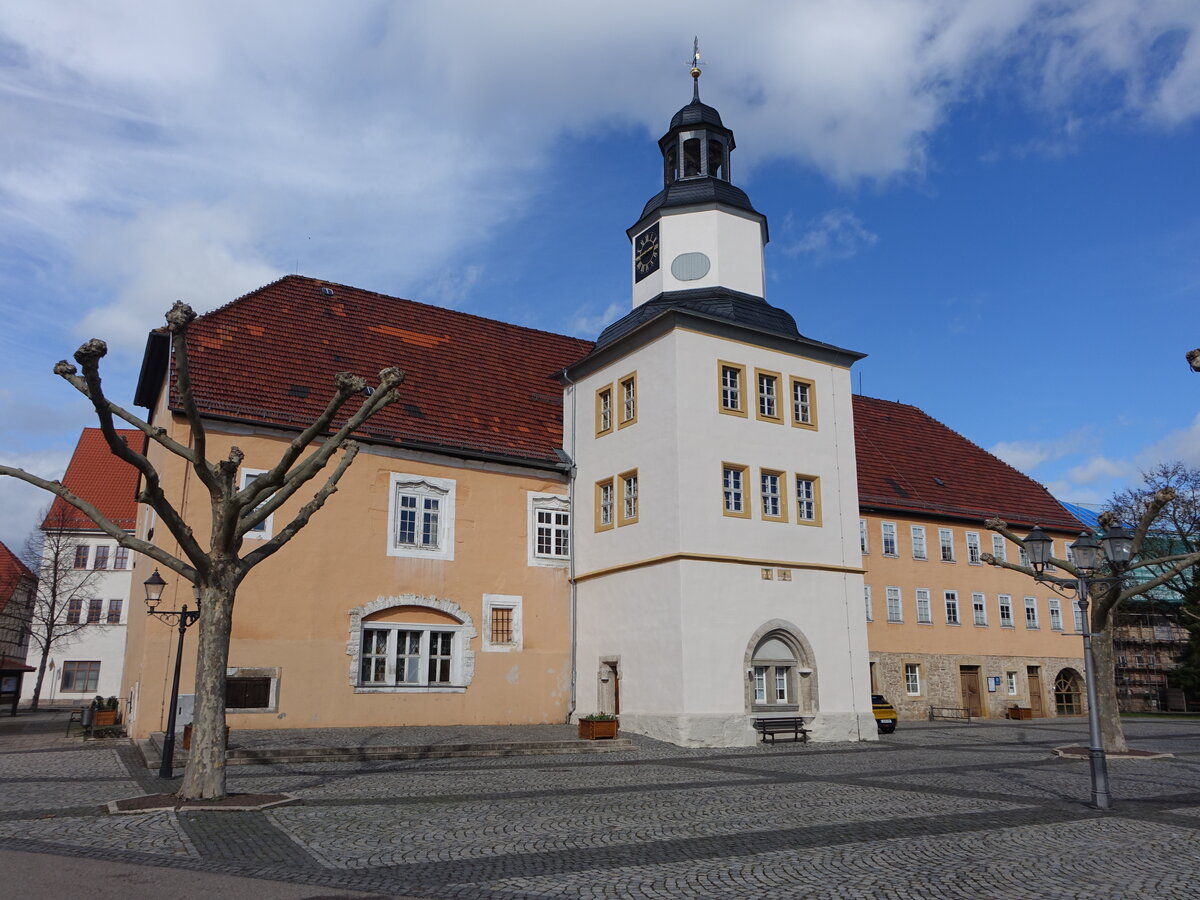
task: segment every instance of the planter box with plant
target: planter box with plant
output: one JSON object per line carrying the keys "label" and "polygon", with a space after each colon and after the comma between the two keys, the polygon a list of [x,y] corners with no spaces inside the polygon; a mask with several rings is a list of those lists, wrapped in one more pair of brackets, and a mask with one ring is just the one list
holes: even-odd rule
{"label": "planter box with plant", "polygon": [[578,723],[580,739],[591,740],[616,738],[618,730],[618,719],[614,716],[607,714],[592,714],[579,719]]}

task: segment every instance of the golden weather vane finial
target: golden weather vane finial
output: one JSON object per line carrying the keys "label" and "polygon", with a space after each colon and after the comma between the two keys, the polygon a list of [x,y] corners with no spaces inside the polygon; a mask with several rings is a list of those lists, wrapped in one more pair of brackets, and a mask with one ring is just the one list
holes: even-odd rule
{"label": "golden weather vane finial", "polygon": [[693,102],[699,102],[698,84],[701,73],[700,52],[698,48],[698,36],[694,36],[692,57],[690,61],[690,73],[694,81],[694,91]]}

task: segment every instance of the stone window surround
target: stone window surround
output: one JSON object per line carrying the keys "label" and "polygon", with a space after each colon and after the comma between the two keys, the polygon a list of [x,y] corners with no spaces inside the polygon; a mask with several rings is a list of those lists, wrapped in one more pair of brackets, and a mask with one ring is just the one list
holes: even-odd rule
{"label": "stone window surround", "polygon": [[269,702],[268,706],[263,708],[227,708],[226,713],[249,714],[278,713],[278,701],[281,671],[281,667],[226,667],[226,678],[238,677],[245,678],[271,678]]}
{"label": "stone window surround", "polygon": [[773,619],[766,622],[756,630],[750,638],[744,654],[743,667],[747,673],[753,673],[755,649],[770,635],[775,635],[791,646],[796,655],[796,664],[793,683],[794,693],[788,704],[767,705],[756,703],[754,696],[754,677],[747,677],[745,684],[745,712],[749,715],[759,716],[765,713],[796,710],[805,715],[816,715],[819,711],[819,687],[815,653],[811,644],[796,625],[783,619]]}
{"label": "stone window surround", "polygon": [[[453,601],[430,596],[406,594],[382,597],[350,610],[350,628],[346,654],[350,657],[348,676],[350,684],[355,693],[462,693],[471,685],[475,669],[475,651],[471,649],[471,641],[479,635],[470,614]],[[405,606],[414,606],[440,611],[460,621],[462,683],[458,685],[415,686],[395,685],[361,685],[359,681],[364,619],[380,611]]]}

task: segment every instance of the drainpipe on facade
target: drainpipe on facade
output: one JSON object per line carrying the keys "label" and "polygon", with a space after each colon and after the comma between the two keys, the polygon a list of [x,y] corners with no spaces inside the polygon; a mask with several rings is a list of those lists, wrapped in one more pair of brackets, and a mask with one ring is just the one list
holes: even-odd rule
{"label": "drainpipe on facade", "polygon": [[569,377],[564,369],[560,375],[565,382],[571,397],[571,428],[568,444],[570,448],[569,455],[568,484],[570,512],[569,525],[569,541],[568,574],[570,593],[569,620],[570,644],[570,691],[569,706],[565,723],[569,725],[575,712],[577,703],[577,636],[576,627],[577,592],[575,580],[576,568],[576,535],[575,531],[576,517],[575,489],[577,469],[574,461],[576,450],[577,393],[575,383]]}

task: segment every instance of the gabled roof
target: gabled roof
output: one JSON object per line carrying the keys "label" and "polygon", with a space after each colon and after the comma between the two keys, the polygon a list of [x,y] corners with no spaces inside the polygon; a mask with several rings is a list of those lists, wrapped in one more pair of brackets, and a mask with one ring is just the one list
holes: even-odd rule
{"label": "gabled roof", "polygon": [[956,518],[979,522],[995,515],[1020,528],[1040,524],[1048,528],[1077,532],[1084,527],[1039,484],[914,406],[856,395],[853,399],[860,508],[923,516]]}
{"label": "gabled roof", "polygon": [[[112,454],[100,428],[84,428],[61,483],[75,495],[93,504],[112,522],[125,530],[132,531],[136,523],[136,496],[139,474],[135,468]],[[41,527],[76,530],[96,530],[96,525],[84,514],[57,497]],[[140,452],[144,449],[146,437],[140,430],[118,429],[117,434],[125,438],[130,447]]]}
{"label": "gabled roof", "polygon": [[36,582],[36,576],[4,543],[0,541],[0,612],[4,609],[23,579],[27,579],[31,582]]}
{"label": "gabled roof", "polygon": [[[400,401],[374,415],[359,438],[409,447],[502,458],[525,463],[561,465],[556,450],[562,446],[562,396],[556,373],[591,350],[591,342],[506,323],[347,286],[294,275],[285,277],[198,318],[189,329],[189,355],[196,404],[205,416],[298,429],[308,426],[321,412],[334,392],[334,375],[346,371],[366,377],[371,384],[381,369],[395,365],[407,373]],[[150,379],[144,370],[141,384],[160,383],[165,370]],[[182,409],[174,390],[170,401],[172,409]],[[347,416],[358,405],[352,399],[344,409]],[[139,404],[151,397],[139,391]]]}

